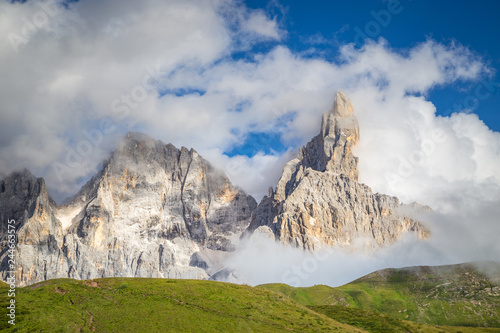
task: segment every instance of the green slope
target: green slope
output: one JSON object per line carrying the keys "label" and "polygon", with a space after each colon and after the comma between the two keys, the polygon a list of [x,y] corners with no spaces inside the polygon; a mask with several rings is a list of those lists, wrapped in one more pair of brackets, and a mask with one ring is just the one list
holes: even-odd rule
{"label": "green slope", "polygon": [[478,265],[467,264],[431,267],[414,267],[399,269],[388,269],[375,272],[343,286],[336,288],[321,285],[307,288],[295,288],[280,284],[263,285],[259,287],[282,293],[302,304],[312,306],[326,305],[333,306],[338,305],[359,308],[388,315],[394,318],[408,320],[423,324],[461,326],[469,326],[500,327],[500,289],[498,285],[500,278],[500,264],[491,262]]}
{"label": "green slope", "polygon": [[[338,322],[324,315],[316,313],[282,295],[263,289],[210,281],[127,278],[108,278],[86,281],[77,281],[69,279],[53,280],[18,289],[16,295],[16,324],[13,329],[5,319],[0,322],[0,330],[10,332],[180,332],[362,332],[358,329]],[[0,299],[2,310],[7,306],[7,287],[0,286]],[[2,318],[7,318],[3,312]]]}
{"label": "green slope", "polygon": [[318,305],[316,306],[309,306],[312,310],[326,315],[340,322],[360,328],[372,333],[400,333],[404,332],[453,333],[473,333],[500,332],[499,328],[489,328],[446,326],[437,326],[420,324],[409,321],[399,319],[371,311],[339,305]]}
{"label": "green slope", "polygon": [[[1,312],[0,331],[5,332],[286,332],[453,332],[500,332],[500,263],[483,263],[482,271],[469,264],[435,267],[419,267],[381,270],[337,288],[321,285],[308,288],[295,288],[280,284],[263,285],[255,288],[211,281],[127,278],[110,278],[85,281],[66,279],[51,280],[16,290],[16,324],[13,328],[7,322],[5,313],[8,302],[8,285],[0,283],[0,304]],[[488,276],[481,272],[488,268]],[[491,328],[480,328],[476,326],[488,326]]]}

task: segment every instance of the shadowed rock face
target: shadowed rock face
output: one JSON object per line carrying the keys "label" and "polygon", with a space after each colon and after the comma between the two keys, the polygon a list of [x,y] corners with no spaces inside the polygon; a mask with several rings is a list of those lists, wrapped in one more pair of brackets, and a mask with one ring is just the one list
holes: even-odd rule
{"label": "shadowed rock face", "polygon": [[280,242],[312,251],[326,245],[350,245],[354,239],[362,237],[372,241],[380,246],[393,243],[406,231],[417,232],[420,237],[428,237],[429,231],[420,223],[403,213],[410,210],[408,206],[402,205],[396,197],[373,193],[369,187],[358,182],[358,158],[353,155],[351,149],[359,141],[359,129],[351,101],[342,92],[338,92],[332,109],[323,115],[320,134],[313,138],[305,147],[301,148],[296,158],[286,164],[275,190],[263,199],[259,205],[245,234],[250,234],[259,229],[269,229]]}
{"label": "shadowed rock face", "polygon": [[[217,262],[218,255],[235,249],[241,233],[248,225],[253,211],[257,205],[254,199],[232,185],[224,174],[214,168],[193,150],[179,149],[138,133],[130,133],[121,142],[118,148],[100,172],[91,179],[67,205],[58,206],[48,198],[43,179],[36,179],[28,171],[10,176],[1,183],[0,204],[0,213],[2,217],[2,235],[6,235],[6,218],[15,218],[18,224],[19,279],[23,285],[50,278],[65,277],[84,279],[111,276],[165,277],[178,278],[208,278],[207,270],[211,272],[210,261],[201,266],[200,259],[193,264],[192,257],[198,252],[200,258],[206,258],[205,252],[209,251],[213,262]],[[2,277],[6,278],[6,253],[1,253]]]}
{"label": "shadowed rock face", "polygon": [[[44,180],[40,178],[35,178],[27,169],[22,172],[15,172],[0,182],[0,217],[1,221],[0,228],[0,273],[3,281],[9,276],[8,270],[16,272],[17,281],[22,285],[33,282],[55,277],[59,271],[59,265],[63,260],[63,254],[61,250],[62,228],[60,223],[55,216],[53,208],[56,204],[48,196]],[[17,243],[14,255],[15,264],[12,270],[9,264],[9,236],[8,220],[15,220],[14,227]]]}

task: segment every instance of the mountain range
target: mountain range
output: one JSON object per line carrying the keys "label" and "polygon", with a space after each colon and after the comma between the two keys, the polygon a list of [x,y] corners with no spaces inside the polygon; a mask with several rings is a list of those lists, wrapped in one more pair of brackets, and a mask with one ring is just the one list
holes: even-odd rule
{"label": "mountain range", "polygon": [[323,115],[320,133],[298,152],[298,156],[286,164],[276,187],[257,204],[255,199],[233,184],[223,172],[216,169],[193,149],[177,148],[140,133],[129,133],[120,142],[99,173],[93,176],[67,204],[58,205],[49,196],[44,179],[35,177],[27,170],[13,173],[0,182],[0,207],[1,229],[0,275],[4,282],[9,275],[8,252],[8,220],[15,220],[16,237],[16,274],[20,286],[55,278],[89,279],[107,277],[147,277],[209,279],[225,269],[224,261],[247,238],[255,234],[265,234],[281,243],[310,251],[330,246],[350,247],[357,238],[364,238],[373,248],[391,245],[406,232],[413,232],[423,239],[430,237],[430,230],[415,217],[417,212],[430,209],[416,204],[404,205],[395,197],[377,193],[358,181],[358,158],[353,155],[352,148],[359,140],[360,134],[352,103],[342,92],[338,92],[332,109]]}

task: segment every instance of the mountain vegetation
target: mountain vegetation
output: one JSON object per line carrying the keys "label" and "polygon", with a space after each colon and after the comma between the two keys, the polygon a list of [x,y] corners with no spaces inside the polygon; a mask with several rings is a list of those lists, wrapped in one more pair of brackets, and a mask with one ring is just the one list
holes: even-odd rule
{"label": "mountain vegetation", "polygon": [[[213,281],[142,278],[105,278],[90,280],[55,279],[16,289],[16,325],[12,326],[5,320],[0,322],[0,332],[228,332],[446,332],[500,332],[499,314],[500,308],[500,263],[481,263],[431,267],[415,267],[377,271],[348,284],[337,288],[321,285],[305,288],[296,288],[282,284],[268,284],[255,287]],[[0,286],[0,307],[5,313],[8,303],[8,285],[3,282]]]}
{"label": "mountain vegetation", "polygon": [[[440,266],[424,266],[395,269],[387,269],[375,272],[337,288],[321,285],[305,288],[295,288],[282,284],[271,284],[259,286],[262,288],[275,291],[288,296],[299,303],[307,306],[316,311],[327,314],[331,317],[344,322],[351,323],[341,317],[354,314],[363,314],[380,313],[395,319],[406,320],[421,324],[479,327],[500,327],[500,264],[493,262],[484,262],[480,263]],[[362,309],[369,312],[358,312],[352,309]]]}

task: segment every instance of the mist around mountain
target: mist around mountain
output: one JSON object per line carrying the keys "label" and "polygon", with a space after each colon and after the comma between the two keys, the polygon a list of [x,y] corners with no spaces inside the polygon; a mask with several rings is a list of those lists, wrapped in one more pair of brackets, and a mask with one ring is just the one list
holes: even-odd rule
{"label": "mist around mountain", "polygon": [[[67,204],[58,205],[50,198],[43,179],[34,177],[28,170],[13,174],[2,180],[0,198],[1,216],[15,220],[17,260],[16,272],[20,286],[55,278],[143,277],[213,279],[235,282],[244,282],[237,269],[228,266],[227,262],[240,250],[240,244],[252,244],[252,240],[266,234],[279,244],[311,253],[335,246],[353,250],[358,239],[365,238],[368,248],[374,250],[391,245],[410,231],[425,240],[431,234],[430,230],[417,220],[418,212],[427,211],[417,204],[404,205],[396,198],[372,192],[369,187],[358,182],[358,159],[352,154],[351,147],[358,142],[359,131],[352,103],[342,92],[338,92],[332,109],[323,115],[321,133],[300,151],[298,157],[285,165],[283,175],[275,189],[257,205],[255,199],[231,183],[223,172],[216,169],[193,149],[177,148],[140,133],[129,133],[121,141],[117,149],[105,163],[102,170],[91,178]],[[8,227],[3,225],[4,247],[0,254],[2,279],[6,279],[10,274],[7,240]]]}

